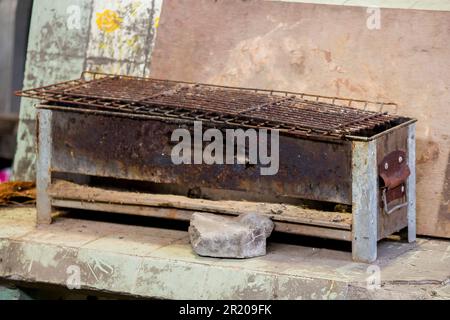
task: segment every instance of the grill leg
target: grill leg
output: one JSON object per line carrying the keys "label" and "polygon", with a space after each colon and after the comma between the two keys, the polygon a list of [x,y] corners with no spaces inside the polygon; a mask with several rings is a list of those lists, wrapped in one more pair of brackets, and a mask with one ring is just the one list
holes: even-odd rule
{"label": "grill leg", "polygon": [[37,224],[50,224],[52,220],[51,215],[52,209],[50,196],[48,194],[48,189],[51,183],[51,174],[50,170],[51,164],[51,155],[52,137],[51,133],[52,127],[52,111],[39,109],[37,114],[38,118],[38,151],[36,169],[37,169],[36,176],[36,187],[37,197],[36,201],[37,213]]}
{"label": "grill leg", "polygon": [[353,144],[352,167],[353,182],[352,187],[352,213],[353,217],[352,232],[352,256],[355,261],[370,263],[376,260],[377,256],[377,223],[378,207],[377,203],[378,189],[378,185],[376,155],[376,141],[363,142],[355,141]]}
{"label": "grill leg", "polygon": [[415,165],[416,161],[415,148],[416,148],[415,141],[415,124],[413,124],[408,127],[408,165],[410,169],[411,173],[407,180],[406,186],[407,194],[408,205],[407,209],[408,229],[407,237],[409,242],[416,242],[416,169]]}

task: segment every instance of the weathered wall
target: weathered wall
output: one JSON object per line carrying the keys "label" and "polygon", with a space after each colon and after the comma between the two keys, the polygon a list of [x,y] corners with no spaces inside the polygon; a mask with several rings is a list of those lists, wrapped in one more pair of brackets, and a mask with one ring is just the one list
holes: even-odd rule
{"label": "weathered wall", "polygon": [[[24,88],[29,88],[49,84],[53,82],[66,80],[71,78],[78,77],[84,65],[88,31],[88,19],[90,15],[90,0],[79,0],[75,1],[67,0],[56,1],[46,0],[34,1],[29,38],[24,84]],[[15,178],[22,180],[34,180],[35,144],[35,111],[33,107],[34,100],[22,99],[21,104],[17,149],[14,165]],[[79,8],[80,28],[70,28],[66,25],[69,17],[67,13],[68,7],[72,4]]]}
{"label": "weathered wall", "polygon": [[368,17],[367,8],[361,7],[331,6],[281,2],[190,0],[165,0],[153,58],[152,76],[172,79],[296,91],[395,102],[399,103],[398,113],[418,118],[417,133],[417,168],[418,230],[420,234],[450,237],[450,197],[448,184],[450,177],[449,155],[450,151],[450,116],[447,111],[450,100],[450,41],[450,12],[385,9],[381,9],[381,29],[369,30],[366,23]]}
{"label": "weathered wall", "polygon": [[[24,89],[72,79],[79,78],[82,71],[87,70],[143,76],[148,75],[151,55],[156,27],[161,7],[162,0],[115,0],[111,1],[93,0],[40,0],[34,2],[25,74]],[[34,180],[35,174],[35,111],[32,104],[36,102],[29,99],[22,99],[21,107],[17,149],[14,166],[15,179],[24,180]]]}
{"label": "weathered wall", "polygon": [[3,85],[0,85],[0,117],[4,114],[12,114],[15,110],[12,109],[11,101],[12,81],[13,69],[12,69],[14,54],[14,42],[12,41],[12,36],[14,33],[15,25],[14,27],[17,1],[10,1],[0,0],[0,43],[3,43],[0,47],[0,83]]}

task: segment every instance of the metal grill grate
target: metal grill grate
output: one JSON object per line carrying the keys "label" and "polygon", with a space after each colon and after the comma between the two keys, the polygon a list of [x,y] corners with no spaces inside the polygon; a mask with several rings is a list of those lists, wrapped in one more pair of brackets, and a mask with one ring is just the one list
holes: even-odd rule
{"label": "metal grill grate", "polygon": [[[364,135],[368,132],[383,131],[397,123],[401,118],[382,112],[385,106],[394,106],[394,104],[387,104],[319,96],[297,93],[217,86],[184,82],[91,73],[84,73],[81,79],[56,84],[44,87],[18,92],[17,95],[48,101],[62,106],[137,114],[162,116],[169,118],[177,118],[262,128],[274,128],[302,135],[323,135],[339,137]],[[362,105],[363,109],[349,107],[352,103]],[[364,110],[370,107],[378,107],[378,112]],[[342,106],[343,101],[349,106]]]}

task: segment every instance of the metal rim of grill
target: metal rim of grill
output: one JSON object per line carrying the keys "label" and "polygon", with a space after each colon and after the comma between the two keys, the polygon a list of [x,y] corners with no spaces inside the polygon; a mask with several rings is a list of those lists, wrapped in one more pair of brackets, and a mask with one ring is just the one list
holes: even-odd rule
{"label": "metal rim of grill", "polygon": [[[212,123],[256,128],[277,129],[294,135],[309,136],[324,136],[341,139],[358,136],[370,136],[412,119],[390,115],[382,110],[385,106],[396,107],[394,103],[383,103],[280,91],[242,88],[193,83],[187,82],[125,76],[88,72],[84,72],[81,78],[48,86],[17,92],[19,96],[39,99],[61,106],[84,109],[124,113],[128,114],[158,116],[165,118],[174,118],[188,120],[199,120]],[[368,106],[378,108],[379,111],[367,111]],[[352,104],[359,104],[360,108],[352,108]]]}

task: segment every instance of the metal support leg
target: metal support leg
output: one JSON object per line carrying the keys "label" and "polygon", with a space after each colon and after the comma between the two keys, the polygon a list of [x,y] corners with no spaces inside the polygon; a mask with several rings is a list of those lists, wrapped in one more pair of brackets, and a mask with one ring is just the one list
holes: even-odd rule
{"label": "metal support leg", "polygon": [[376,260],[377,256],[377,223],[378,209],[377,200],[378,185],[376,155],[376,141],[363,142],[355,141],[353,144],[352,167],[353,176],[352,191],[352,212],[353,216],[352,233],[352,256],[355,261],[370,263]]}
{"label": "metal support leg", "polygon": [[38,137],[37,141],[38,145],[38,154],[36,166],[36,187],[37,197],[36,201],[37,211],[37,224],[50,224],[52,220],[51,215],[52,210],[51,201],[47,191],[51,183],[51,174],[50,170],[51,166],[52,148],[51,149],[52,143],[51,142],[52,136],[51,132],[52,128],[52,111],[48,110],[38,110]]}
{"label": "metal support leg", "polygon": [[416,242],[416,170],[415,139],[415,129],[416,125],[413,124],[408,127],[408,165],[410,169],[411,173],[407,180],[406,185],[408,206],[407,207],[408,231],[408,242]]}

